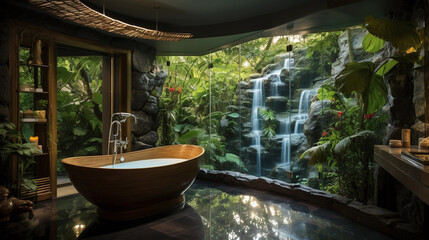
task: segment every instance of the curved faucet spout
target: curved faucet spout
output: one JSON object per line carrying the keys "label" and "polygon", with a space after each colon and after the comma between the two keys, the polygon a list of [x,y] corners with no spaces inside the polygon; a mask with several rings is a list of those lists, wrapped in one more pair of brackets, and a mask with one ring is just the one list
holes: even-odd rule
{"label": "curved faucet spout", "polygon": [[[122,154],[123,150],[127,148],[128,143],[128,139],[122,140],[121,129],[121,124],[126,122],[126,121],[129,117],[133,117],[134,118],[134,122],[137,123],[137,119],[138,119],[135,115],[131,113],[121,112],[116,112],[118,113],[113,113],[111,117],[111,123],[110,125],[108,141],[107,154],[110,154],[110,146],[113,142],[113,154],[114,152],[113,166],[115,165],[118,152],[118,147],[120,150],[120,154]],[[116,125],[116,133],[112,135],[112,130],[114,125]],[[111,136],[113,137],[113,141],[110,140]],[[123,160],[125,159],[121,158],[121,162],[125,161]]]}

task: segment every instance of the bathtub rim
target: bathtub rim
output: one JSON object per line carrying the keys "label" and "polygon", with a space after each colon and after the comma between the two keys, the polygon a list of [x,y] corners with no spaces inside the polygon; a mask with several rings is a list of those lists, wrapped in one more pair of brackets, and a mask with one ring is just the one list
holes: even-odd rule
{"label": "bathtub rim", "polygon": [[[144,169],[157,168],[168,167],[177,164],[181,164],[201,157],[205,153],[205,149],[197,145],[187,144],[179,144],[175,145],[160,146],[136,151],[128,152],[121,154],[117,154],[121,156],[134,155],[140,153],[144,154],[144,152],[150,152],[164,149],[175,148],[193,148],[201,151],[196,155],[191,158],[180,158],[185,160],[179,162],[165,165],[149,167],[137,168],[101,168],[104,166],[112,165],[114,155],[102,155],[82,156],[78,156],[65,158],[61,160],[62,164],[78,167],[94,169],[98,169],[101,171],[109,171],[113,170],[118,171],[126,171]],[[88,166],[80,162],[84,159],[98,159],[101,157],[106,157],[103,159],[109,159],[110,163],[105,165],[97,166]],[[160,159],[162,158],[150,158],[146,159],[136,159],[125,162],[143,161],[146,160]]]}

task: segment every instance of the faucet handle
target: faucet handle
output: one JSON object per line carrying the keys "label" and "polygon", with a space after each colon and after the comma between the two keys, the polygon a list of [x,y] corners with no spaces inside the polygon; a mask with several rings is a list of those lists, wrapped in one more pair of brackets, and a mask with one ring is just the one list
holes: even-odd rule
{"label": "faucet handle", "polygon": [[128,143],[128,139],[127,136],[124,142],[123,141],[124,145],[125,146],[123,146],[126,151]]}

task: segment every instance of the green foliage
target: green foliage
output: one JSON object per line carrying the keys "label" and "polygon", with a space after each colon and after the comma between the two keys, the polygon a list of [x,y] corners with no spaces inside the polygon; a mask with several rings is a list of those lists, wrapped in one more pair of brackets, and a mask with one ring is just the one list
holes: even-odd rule
{"label": "green foliage", "polygon": [[[221,169],[235,169],[239,171],[245,169],[244,164],[237,155],[237,149],[228,141],[233,141],[239,132],[238,123],[238,107],[234,105],[236,101],[236,89],[240,78],[238,74],[238,55],[228,55],[234,53],[238,53],[238,48],[232,48],[227,50],[213,53],[212,57],[214,66],[209,74],[208,65],[210,61],[209,56],[195,57],[173,57],[169,58],[171,64],[168,68],[169,72],[169,77],[165,83],[165,89],[160,100],[160,112],[159,116],[161,123],[159,131],[160,138],[159,143],[163,145],[175,143],[184,143],[201,145],[206,151],[202,167]],[[168,59],[160,57],[160,63]],[[180,86],[181,92],[176,91]],[[211,113],[210,108],[209,102],[211,102]],[[211,82],[209,78],[211,74]]]}
{"label": "green foliage", "polygon": [[[295,49],[302,48],[306,48],[307,50],[306,59],[312,59],[309,62],[309,68],[314,70],[318,76],[324,77],[329,76],[331,72],[331,68],[332,64],[337,58],[339,50],[338,42],[338,38],[341,33],[339,30],[335,32],[326,32],[315,34],[310,34],[305,37],[305,41],[296,44]],[[299,65],[299,62],[304,60],[302,59],[295,59],[296,65]]]}
{"label": "green foliage", "polygon": [[[364,113],[363,101],[359,98],[347,98],[329,83],[327,83],[319,89],[319,96],[323,100],[329,100],[330,101],[323,113],[327,115],[332,119],[330,124],[324,131],[317,145],[304,152],[301,157],[309,156],[309,164],[313,164],[317,166],[321,172],[321,188],[330,192],[347,196],[365,203],[371,200],[373,189],[373,182],[371,177],[374,165],[373,160],[373,146],[380,140],[375,136],[380,136],[387,116],[381,113],[371,114]],[[350,93],[356,93],[354,88]],[[373,73],[370,69],[368,72]]]}
{"label": "green foliage", "polygon": [[416,32],[417,24],[414,22],[410,22],[391,20],[383,19],[379,19],[371,16],[365,17],[365,27],[372,35],[390,42],[394,46],[399,49],[399,51],[403,52],[411,48],[417,49],[421,46],[422,41],[417,31]]}
{"label": "green foliage", "polygon": [[269,138],[273,138],[276,134],[275,132],[276,128],[276,124],[277,120],[276,119],[276,115],[274,111],[272,110],[270,110],[260,109],[260,111],[259,115],[263,118],[264,122],[263,130],[264,136],[266,136]]}
{"label": "green foliage", "polygon": [[203,164],[206,168],[224,170],[247,171],[243,163],[237,155],[230,153],[225,152],[224,138],[216,134],[212,134],[210,135],[205,132],[205,130],[195,127],[194,127],[181,136],[177,139],[177,143],[182,144],[191,144],[198,145],[204,148],[206,151],[204,155],[204,159]]}
{"label": "green foliage", "polygon": [[341,71],[337,77],[335,84],[339,91],[349,96],[353,92],[357,92],[361,94],[362,100],[362,108],[363,112],[368,114],[373,113],[379,110],[386,103],[387,93],[387,89],[381,76],[375,73],[374,72],[374,64],[370,62],[357,63],[351,62]]}
{"label": "green foliage", "polygon": [[[34,163],[33,156],[35,152],[40,152],[37,148],[35,144],[31,143],[24,143],[22,137],[16,129],[15,125],[9,122],[2,122],[0,125],[0,164],[1,168],[0,175],[0,184],[9,185],[9,188],[16,189],[16,183],[8,183],[9,169],[9,165],[10,159],[12,155],[16,155],[19,159],[19,167],[21,176],[26,170],[30,165]],[[28,185],[29,189],[35,189],[36,187],[33,181],[23,178],[24,184]]]}
{"label": "green foliage", "polygon": [[35,105],[35,109],[40,110],[47,110],[48,102],[48,100],[46,100],[40,99],[36,101]]}
{"label": "green foliage", "polygon": [[75,156],[81,156],[101,154],[102,144],[102,124],[101,120],[102,100],[101,88],[102,88],[101,66],[102,62],[100,57],[70,57],[58,58],[58,88],[57,103],[58,107],[57,111],[58,127],[58,168],[59,172],[63,172],[64,170],[60,161],[64,158]]}
{"label": "green foliage", "polygon": [[8,161],[11,155],[15,154],[19,156],[24,159],[30,159],[33,155],[34,152],[40,152],[34,144],[30,143],[23,143],[22,137],[16,130],[15,125],[9,122],[0,123],[0,157],[1,161]]}
{"label": "green foliage", "polygon": [[382,108],[386,102],[387,96],[387,89],[382,78],[386,74],[399,62],[414,63],[419,60],[419,55],[415,52],[422,44],[422,40],[416,29],[417,24],[409,22],[379,19],[369,16],[365,18],[365,27],[369,32],[365,37],[362,42],[364,49],[368,52],[376,52],[383,48],[384,40],[389,42],[395,47],[399,49],[401,55],[397,56],[392,56],[381,63],[377,68],[370,62],[357,63],[353,62],[347,64],[337,77],[335,83],[338,90],[344,94],[349,95],[353,92],[359,93],[362,103],[363,113],[370,114],[375,112]]}
{"label": "green foliage", "polygon": [[385,43],[385,41],[384,40],[377,37],[376,37],[370,33],[368,33],[364,38],[362,42],[362,45],[365,51],[368,52],[373,53],[377,52],[382,49]]}

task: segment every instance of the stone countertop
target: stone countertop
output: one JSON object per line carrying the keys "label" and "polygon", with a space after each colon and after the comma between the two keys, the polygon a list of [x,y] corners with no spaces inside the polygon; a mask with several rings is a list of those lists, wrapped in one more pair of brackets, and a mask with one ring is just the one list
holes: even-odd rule
{"label": "stone countertop", "polygon": [[426,150],[421,150],[416,147],[418,146],[412,146],[409,148],[391,148],[385,145],[376,145],[374,148],[374,158],[376,162],[406,187],[423,201],[429,205],[429,165],[424,165],[415,161],[402,157],[401,154],[402,151],[425,152],[429,152]]}

